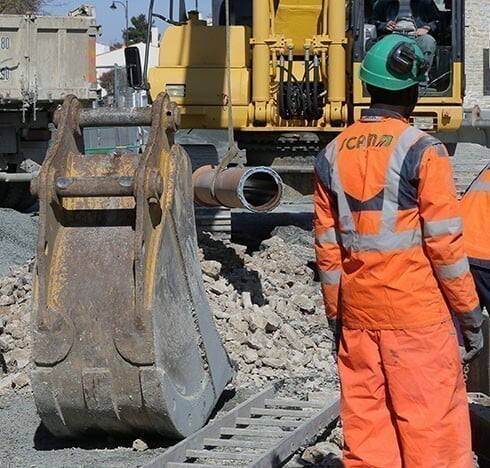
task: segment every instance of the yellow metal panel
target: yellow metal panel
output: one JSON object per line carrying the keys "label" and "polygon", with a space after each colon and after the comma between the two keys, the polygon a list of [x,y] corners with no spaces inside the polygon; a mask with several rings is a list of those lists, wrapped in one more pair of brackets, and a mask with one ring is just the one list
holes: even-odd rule
{"label": "yellow metal panel", "polygon": [[267,118],[267,104],[270,98],[270,77],[269,73],[270,59],[270,51],[266,41],[270,33],[270,18],[271,12],[269,8],[270,4],[265,0],[253,0],[253,49],[252,60],[253,64],[252,87],[253,115],[253,121],[258,124],[265,125]]}
{"label": "yellow metal panel", "polygon": [[[181,123],[180,128],[193,128],[216,129],[226,129],[228,124],[228,115],[226,107],[208,106],[189,106],[181,108]],[[249,106],[233,106],[233,115],[234,127],[238,129],[247,126],[249,122]]]}
{"label": "yellow metal panel", "polygon": [[[190,22],[186,25],[168,27],[164,34],[160,46],[159,67],[186,67],[190,66],[203,68],[208,67],[213,68],[226,66],[226,27],[208,27]],[[231,48],[231,68],[242,68],[250,66],[250,49],[249,45],[250,35],[250,29],[243,26],[232,26],[230,30]]]}
{"label": "yellow metal panel", "polygon": [[[425,117],[434,119],[435,125],[432,131],[447,132],[457,131],[461,125],[463,117],[463,111],[461,106],[454,105],[452,106],[428,106],[419,105],[415,109],[412,115],[413,119],[418,117],[423,118]],[[361,116],[362,110],[367,109],[368,105],[363,105],[354,107],[354,120],[358,120]]]}
{"label": "yellow metal panel", "polygon": [[322,13],[322,8],[323,0],[310,0],[306,1],[300,0],[280,0],[275,19],[275,26],[276,34],[283,35],[288,39],[292,40],[295,46],[294,53],[299,54],[304,53],[303,46],[307,38],[310,39],[315,35],[321,33]]}
{"label": "yellow metal panel", "polygon": [[346,127],[346,125],[342,126],[335,126],[327,125],[323,127],[311,126],[296,126],[292,125],[290,126],[276,125],[278,126],[257,127],[251,126],[244,128],[239,129],[243,132],[263,133],[272,132],[281,132],[288,133],[303,132],[307,131],[310,132],[329,133],[334,134],[342,132]]}
{"label": "yellow metal panel", "polygon": [[[185,85],[185,97],[170,96],[181,107],[200,105],[219,106],[226,106],[228,93],[226,81],[226,70],[214,68],[164,68],[158,67],[150,70],[150,79],[152,94],[157,95],[161,92],[166,92],[166,88],[167,84],[178,85]],[[237,105],[249,106],[250,98],[250,72],[246,69],[232,69],[231,73],[232,83],[232,104]]]}
{"label": "yellow metal panel", "polygon": [[369,103],[369,98],[363,97],[363,87],[362,82],[359,77],[360,68],[362,63],[356,62],[353,65],[353,98],[355,104],[362,103]]}

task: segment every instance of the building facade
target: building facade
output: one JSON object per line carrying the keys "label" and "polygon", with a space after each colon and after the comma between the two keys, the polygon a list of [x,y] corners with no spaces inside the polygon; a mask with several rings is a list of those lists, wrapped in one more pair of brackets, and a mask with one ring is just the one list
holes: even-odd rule
{"label": "building facade", "polygon": [[489,67],[490,59],[489,55],[490,45],[490,0],[465,0],[466,15],[465,24],[465,58],[466,88],[465,107],[470,108],[477,104],[484,108],[490,109],[490,72]]}

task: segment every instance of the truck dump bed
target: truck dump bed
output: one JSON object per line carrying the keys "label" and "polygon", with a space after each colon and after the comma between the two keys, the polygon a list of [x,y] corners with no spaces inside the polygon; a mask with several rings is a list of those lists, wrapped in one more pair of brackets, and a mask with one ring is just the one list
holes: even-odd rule
{"label": "truck dump bed", "polygon": [[66,95],[73,94],[83,101],[95,98],[96,88],[95,47],[97,28],[94,16],[51,16],[23,15],[0,15],[0,102],[3,107],[26,107],[39,102],[55,102],[62,101]]}

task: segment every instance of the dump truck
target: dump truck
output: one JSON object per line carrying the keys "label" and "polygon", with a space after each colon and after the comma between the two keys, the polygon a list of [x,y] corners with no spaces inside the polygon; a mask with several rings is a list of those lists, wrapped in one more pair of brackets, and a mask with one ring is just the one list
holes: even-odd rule
{"label": "dump truck", "polygon": [[[311,193],[313,161],[317,152],[369,106],[369,94],[356,75],[370,42],[377,39],[370,21],[370,0],[265,0],[213,1],[213,26],[199,19],[199,14],[182,8],[177,19],[160,14],[149,0],[149,26],[158,18],[171,23],[162,37],[158,66],[150,70],[134,48],[125,49],[130,86],[148,91],[152,105],[148,109],[86,110],[75,96],[68,96],[55,118],[57,134],[31,189],[39,198],[39,234],[37,242],[32,321],[32,352],[34,364],[31,379],[35,402],[44,425],[58,437],[77,437],[98,431],[116,434],[152,433],[171,438],[187,436],[206,423],[224,388],[233,376],[233,367],[219,338],[206,297],[198,259],[193,201],[209,206],[239,207],[263,213],[276,208],[284,192],[291,197]],[[453,0],[450,6],[441,5],[437,55],[429,82],[411,123],[432,132],[454,132],[463,121],[463,0]],[[83,127],[152,125],[144,153],[83,154]],[[175,143],[176,128],[228,129],[229,149],[218,164],[198,168],[192,175],[189,157],[183,147]]]}
{"label": "dump truck", "polygon": [[20,15],[0,15],[0,206],[22,210],[32,205],[33,201],[29,191],[29,182],[33,173],[38,172],[45,156],[52,133],[50,127],[56,109],[69,94],[76,94],[85,107],[97,98],[97,88],[95,55],[96,37],[98,33],[94,8],[82,6],[66,16],[42,16],[34,14]]}

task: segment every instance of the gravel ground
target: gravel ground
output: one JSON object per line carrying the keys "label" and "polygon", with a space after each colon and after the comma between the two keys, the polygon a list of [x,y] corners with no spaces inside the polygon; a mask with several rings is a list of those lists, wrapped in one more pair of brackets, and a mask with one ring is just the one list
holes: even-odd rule
{"label": "gravel ground", "polygon": [[[206,237],[201,239],[201,258],[211,303],[225,345],[242,370],[238,376],[238,392],[227,392],[219,410],[220,414],[246,399],[257,389],[286,374],[296,373],[292,367],[297,366],[305,375],[320,374],[324,376],[309,382],[307,390],[336,389],[336,377],[330,357],[330,335],[325,334],[317,283],[313,277],[311,267],[311,236],[297,229],[274,231],[271,238],[260,247],[258,241],[253,245],[254,253],[243,246]],[[156,440],[145,440],[149,448],[143,451],[133,451],[133,440],[116,440],[110,437],[76,443],[59,441],[50,435],[40,422],[27,384],[0,396],[0,466],[64,467],[69,466],[93,467],[98,466],[118,467],[141,466],[166,450],[164,442]],[[37,216],[0,208],[0,277],[9,274],[14,265],[22,265],[33,257],[37,227]],[[26,329],[28,321],[26,295],[30,294],[30,283],[18,271],[0,285],[0,292],[13,287],[14,304],[0,306],[0,319],[10,320]],[[331,434],[324,434],[315,448],[298,457],[289,466],[308,466],[320,460],[316,466],[338,466],[341,441],[341,430],[337,429]],[[460,144],[453,160],[455,171],[463,184],[468,177],[466,162],[476,164],[469,172],[478,172],[490,156],[490,150],[477,145]],[[11,360],[4,363],[10,374],[25,371],[24,362],[20,370],[19,352],[22,359],[28,347],[28,336],[24,330],[18,337],[11,335],[18,325],[4,328],[11,338],[7,345],[16,344],[4,355]],[[286,223],[308,229],[311,225],[311,210],[302,207],[300,217],[290,217]],[[290,346],[295,358],[295,366],[283,362],[285,350]],[[180,134],[182,143],[196,143],[200,136]],[[267,225],[261,221],[262,235],[268,238],[275,221]],[[284,288],[284,275],[297,274],[297,281]],[[253,337],[258,337],[268,349],[267,353],[259,353]],[[293,263],[280,258],[286,244]],[[245,227],[251,221],[242,214],[242,223]],[[295,271],[281,271],[285,263]],[[251,238],[241,235],[240,240],[249,243]],[[294,347],[291,343],[307,343],[307,346]],[[2,362],[0,362],[0,381],[2,377]],[[290,332],[300,333],[300,338]],[[279,274],[272,275],[276,268]]]}
{"label": "gravel ground", "polygon": [[4,408],[0,410],[0,467],[51,467],[55,468],[68,467],[127,467],[141,466],[150,461],[166,449],[147,441],[152,448],[142,452],[133,451],[132,446],[133,440],[114,440],[110,438],[104,438],[96,440],[88,440],[81,443],[61,441],[53,437],[41,424],[32,398],[16,396],[2,401]]}
{"label": "gravel ground", "polygon": [[[209,300],[225,347],[238,366],[236,378],[226,395],[218,416],[271,382],[284,378],[302,376],[283,388],[282,396],[305,398],[306,393],[322,391],[333,394],[339,387],[334,361],[331,353],[332,335],[327,329],[318,285],[312,268],[313,256],[313,233],[294,226],[278,228],[256,250],[248,251],[246,246],[206,234],[200,235],[200,259]],[[41,424],[35,411],[28,378],[30,364],[29,333],[30,300],[32,288],[32,263],[30,262],[0,280],[0,360],[3,368],[0,374],[0,389],[4,408],[0,410],[0,426],[3,431],[0,444],[0,466],[137,466],[154,458],[166,449],[161,440],[145,440],[149,448],[141,452],[132,451],[135,441],[105,438],[74,444],[54,439]]]}
{"label": "gravel ground", "polygon": [[[97,467],[105,466],[109,468],[138,467],[150,462],[170,446],[172,442],[155,439],[144,439],[149,448],[143,451],[132,450],[134,439],[115,439],[111,437],[104,437],[81,442],[63,441],[52,436],[41,423],[37,414],[33,398],[19,395],[9,394],[0,397],[0,467],[19,468],[28,466],[32,468]],[[248,389],[239,389],[235,392],[230,390],[226,391],[218,404],[217,417],[248,399],[256,390],[252,388]]]}
{"label": "gravel ground", "polygon": [[20,213],[14,210],[8,209],[0,209],[0,276],[4,276],[8,274],[12,266],[17,265],[21,265],[34,256],[37,231],[38,219],[36,214],[30,214]]}

